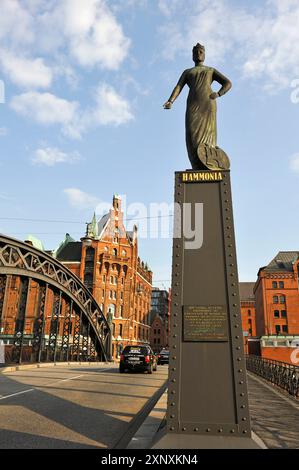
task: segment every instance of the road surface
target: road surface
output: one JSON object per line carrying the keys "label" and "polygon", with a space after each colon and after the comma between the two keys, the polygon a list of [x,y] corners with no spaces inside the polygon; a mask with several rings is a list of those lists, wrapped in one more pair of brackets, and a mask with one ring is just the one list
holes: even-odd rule
{"label": "road surface", "polygon": [[103,365],[53,366],[0,373],[0,449],[47,448],[55,449],[64,448],[122,448],[140,419],[137,415],[167,380],[168,366],[158,366],[158,371],[151,375],[144,373],[133,373],[119,374],[118,369],[115,365]]}

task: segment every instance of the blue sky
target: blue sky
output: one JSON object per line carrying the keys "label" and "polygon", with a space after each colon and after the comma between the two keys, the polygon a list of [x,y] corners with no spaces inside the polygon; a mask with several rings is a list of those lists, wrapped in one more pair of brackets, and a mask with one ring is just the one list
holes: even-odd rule
{"label": "blue sky", "polygon": [[[5,86],[5,102],[0,105],[0,232],[24,240],[29,232],[41,239],[46,249],[55,248],[67,232],[78,240],[85,232],[85,224],[102,202],[110,202],[114,193],[126,195],[126,204],[143,203],[148,209],[151,202],[171,204],[173,197],[173,171],[189,168],[184,138],[184,114],[187,89],[183,91],[171,110],[166,112],[162,107],[183,70],[192,66],[191,49],[197,41],[206,45],[206,65],[213,66],[230,78],[233,83],[232,91],[218,100],[218,144],[230,155],[236,237],[240,281],[255,280],[258,269],[269,262],[279,250],[299,250],[298,192],[299,164],[298,122],[299,106],[296,90],[299,86],[299,0],[244,1],[228,0],[1,0],[0,37],[0,78]],[[151,266],[157,286],[169,286],[171,267],[171,239],[156,238],[139,240],[140,255]]]}

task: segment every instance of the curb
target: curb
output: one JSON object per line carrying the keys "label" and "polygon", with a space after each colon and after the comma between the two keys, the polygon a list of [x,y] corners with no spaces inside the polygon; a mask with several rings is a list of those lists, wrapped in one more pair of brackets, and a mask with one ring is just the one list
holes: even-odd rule
{"label": "curb", "polygon": [[165,423],[165,418],[167,406],[167,397],[168,393],[167,388],[157,402],[147,417],[143,422],[135,434],[130,441],[126,448],[129,449],[151,449],[154,439],[158,431],[162,428]]}

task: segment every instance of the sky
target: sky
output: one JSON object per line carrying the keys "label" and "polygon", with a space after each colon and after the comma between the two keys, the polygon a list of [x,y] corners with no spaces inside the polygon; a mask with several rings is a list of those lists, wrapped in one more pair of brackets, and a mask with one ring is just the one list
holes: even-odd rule
{"label": "sky", "polygon": [[234,83],[231,91],[217,100],[218,144],[230,157],[239,276],[241,281],[255,281],[258,269],[267,264],[281,250],[299,250],[298,186],[299,172],[298,124],[299,118],[299,0],[67,0],[0,0],[0,233],[23,240],[31,233],[41,239],[46,249],[55,249],[68,232],[78,241],[85,232],[85,223],[91,220],[94,210],[98,214],[111,203],[114,193],[121,195],[128,210],[124,215],[129,224],[136,223],[140,229],[139,254],[154,272],[154,284],[161,288],[170,286],[172,240],[168,233],[172,217],[164,217],[163,226],[155,225],[159,220],[153,208],[155,204],[169,205],[173,202],[174,171],[190,168],[185,146],[184,121],[187,86],[170,110],[163,110],[163,106],[184,69],[192,67],[192,48],[198,41],[206,47],[206,65],[215,67]]}

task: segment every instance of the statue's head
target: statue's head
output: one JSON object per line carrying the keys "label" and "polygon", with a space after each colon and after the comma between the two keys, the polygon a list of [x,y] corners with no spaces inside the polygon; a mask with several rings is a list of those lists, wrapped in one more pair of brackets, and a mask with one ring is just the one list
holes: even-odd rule
{"label": "statue's head", "polygon": [[205,47],[202,45],[198,43],[193,47],[192,51],[193,57],[193,61],[196,63],[203,63],[205,59]]}

